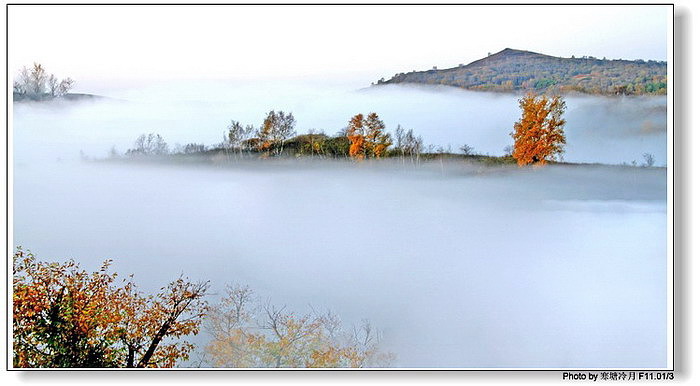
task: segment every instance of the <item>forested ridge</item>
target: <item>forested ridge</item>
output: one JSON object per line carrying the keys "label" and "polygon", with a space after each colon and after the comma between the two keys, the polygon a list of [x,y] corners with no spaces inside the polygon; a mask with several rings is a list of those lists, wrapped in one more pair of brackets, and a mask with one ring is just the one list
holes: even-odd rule
{"label": "forested ridge", "polygon": [[453,86],[472,90],[493,91],[525,91],[567,93],[579,93],[609,95],[641,95],[650,94],[665,95],[667,91],[667,63],[663,61],[643,60],[601,59],[589,56],[565,58],[551,56],[528,51],[507,48],[499,52],[468,64],[446,69],[435,68],[425,71],[416,71],[396,74],[388,80],[380,79],[376,85],[400,83],[435,84]]}

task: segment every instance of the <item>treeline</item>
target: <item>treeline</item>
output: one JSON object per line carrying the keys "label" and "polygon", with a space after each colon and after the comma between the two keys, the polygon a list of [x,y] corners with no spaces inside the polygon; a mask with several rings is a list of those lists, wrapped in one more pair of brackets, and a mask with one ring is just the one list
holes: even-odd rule
{"label": "treeline", "polygon": [[[147,294],[140,291],[131,276],[120,280],[116,273],[111,273],[108,259],[97,272],[88,272],[72,261],[61,263],[39,261],[32,253],[18,248],[13,257],[13,331],[12,360],[14,368],[136,368],[173,367],[185,364],[192,367],[388,367],[395,355],[379,349],[381,334],[365,321],[360,328],[346,328],[333,312],[297,314],[256,298],[250,288],[238,285],[227,285],[225,294],[210,303],[209,282],[196,282],[182,276],[163,287],[156,294]],[[187,338],[206,332],[210,338],[199,350]]]}
{"label": "treeline", "polygon": [[[478,154],[472,146],[465,144],[459,147],[459,153],[454,153],[452,148],[432,145],[425,146],[422,138],[411,129],[407,130],[398,125],[393,133],[388,132],[384,123],[374,111],[366,115],[358,114],[350,118],[346,127],[331,137],[322,131],[311,130],[306,134],[297,135],[295,129],[296,121],[292,113],[271,110],[259,128],[233,120],[227,128],[220,143],[209,146],[199,143],[190,143],[184,146],[178,145],[171,149],[163,137],[156,133],[144,134],[137,138],[132,148],[122,155],[113,148],[110,154],[110,158],[177,157],[219,161],[281,157],[294,158],[298,157],[348,159],[357,162],[365,160],[394,157],[417,165],[423,160],[451,158],[466,159],[492,165],[516,164],[520,166],[533,165],[543,165],[549,162],[562,161],[566,139],[564,128],[566,122],[563,116],[567,104],[560,95],[548,95],[531,92],[526,94],[518,101],[521,112],[521,118],[514,123],[510,136],[514,143],[505,147],[501,156]],[[655,162],[653,155],[644,152],[642,164],[633,161],[632,166],[652,167]]]}
{"label": "treeline", "polygon": [[591,56],[564,58],[550,56],[527,51],[507,49],[468,64],[441,70],[416,71],[396,74],[388,80],[380,79],[376,84],[409,83],[444,85],[453,86],[473,90],[510,92],[515,91],[559,93],[557,94],[576,92],[589,94],[612,95],[665,95],[667,91],[667,63],[660,61],[631,60],[596,58]]}
{"label": "treeline", "polygon": [[[251,124],[244,124],[233,119],[225,130],[222,142],[211,145],[200,143],[191,143],[171,147],[162,136],[156,133],[143,134],[136,139],[132,148],[121,154],[114,148],[110,154],[111,159],[123,157],[131,158],[156,157],[220,156],[230,160],[279,157],[299,157],[349,159],[357,161],[392,157],[415,163],[425,159],[446,156],[459,156],[449,147],[425,145],[421,136],[415,133],[413,129],[405,129],[399,124],[393,132],[389,132],[377,113],[358,114],[350,118],[347,127],[332,135],[328,135],[324,131],[312,129],[305,134],[297,134],[295,129],[296,121],[292,113],[271,110],[266,116],[262,124],[257,128]],[[476,153],[473,147],[465,144],[459,149],[464,157],[483,158],[487,157]],[[504,149],[503,162],[513,163],[510,149]]]}
{"label": "treeline", "polygon": [[53,74],[49,74],[42,65],[38,63],[34,63],[30,68],[24,66],[20,71],[18,76],[13,82],[13,101],[30,100],[38,101],[41,100],[46,100],[65,96],[75,83],[70,77],[60,80]]}

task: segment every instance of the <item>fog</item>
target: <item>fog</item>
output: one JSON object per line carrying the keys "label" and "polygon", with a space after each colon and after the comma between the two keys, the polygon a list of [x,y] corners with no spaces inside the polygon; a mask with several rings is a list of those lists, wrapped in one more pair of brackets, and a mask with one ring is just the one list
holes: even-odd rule
{"label": "fog", "polygon": [[[513,143],[509,134],[520,114],[516,95],[475,92],[442,86],[387,86],[356,89],[357,84],[294,82],[221,82],[203,81],[198,83],[153,83],[149,87],[101,90],[109,98],[98,102],[42,105],[20,104],[15,106],[15,123],[18,127],[33,125],[32,136],[42,135],[45,144],[62,143],[63,157],[75,157],[81,150],[93,156],[104,156],[112,145],[124,152],[143,132],[158,132],[171,144],[196,142],[208,145],[221,142],[226,127],[232,119],[259,126],[270,109],[294,112],[299,134],[314,129],[333,135],[346,126],[350,117],[358,113],[377,112],[391,132],[400,124],[422,136],[426,145],[433,144],[458,153],[461,145],[468,144],[481,154],[502,155],[504,147]],[[565,161],[614,164],[641,162],[643,153],[653,154],[659,166],[666,164],[666,96],[614,98],[599,97],[567,97]],[[16,130],[15,145],[19,147],[27,132]]]}
{"label": "fog", "polygon": [[[123,152],[144,132],[159,132],[170,143],[218,143],[230,118],[257,125],[271,108],[294,112],[299,132],[318,128],[334,135],[355,113],[377,111],[392,130],[398,123],[421,134],[427,143],[457,148],[466,142],[481,152],[501,155],[518,112],[517,97],[438,88],[398,87],[349,91],[341,86],[325,89],[308,86],[295,88],[256,85],[204,84],[195,92],[193,86],[159,84],[142,90],[113,90],[104,101],[75,103],[14,104],[13,116],[13,242],[50,261],[73,258],[91,270],[109,257],[120,274],[133,273],[144,290],[155,290],[183,272],[194,279],[211,280],[214,293],[230,282],[249,284],[259,294],[299,312],[329,308],[349,324],[368,318],[383,334],[382,349],[395,352],[397,367],[666,367],[666,349],[666,169],[610,166],[552,166],[536,169],[492,168],[460,162],[411,166],[399,162],[265,161],[241,164],[197,166],[80,161],[79,151],[89,157],[104,157],[113,145]],[[642,152],[653,153],[661,166],[666,163],[665,98],[613,98],[567,97],[567,161],[617,164],[641,159]]]}

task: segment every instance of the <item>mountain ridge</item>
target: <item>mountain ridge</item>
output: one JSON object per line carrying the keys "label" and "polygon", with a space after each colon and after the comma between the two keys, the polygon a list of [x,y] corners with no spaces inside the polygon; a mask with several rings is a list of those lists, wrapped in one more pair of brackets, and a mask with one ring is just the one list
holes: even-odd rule
{"label": "mountain ridge", "polygon": [[564,58],[518,49],[507,48],[465,65],[443,69],[434,68],[429,70],[395,74],[390,80],[380,79],[375,85],[406,83],[429,84],[438,84],[482,91],[525,92],[529,91],[540,92],[577,93],[609,95],[641,95],[650,94],[665,95],[667,87],[667,63],[662,61],[626,60],[621,59],[609,60],[605,58],[599,59],[591,56]]}

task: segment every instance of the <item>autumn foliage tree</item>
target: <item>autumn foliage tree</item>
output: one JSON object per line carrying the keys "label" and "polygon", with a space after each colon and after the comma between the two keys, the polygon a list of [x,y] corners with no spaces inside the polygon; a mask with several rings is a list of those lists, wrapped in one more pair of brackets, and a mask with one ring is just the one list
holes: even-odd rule
{"label": "autumn foliage tree", "polygon": [[529,93],[519,100],[519,104],[522,111],[522,116],[514,125],[514,130],[511,134],[514,140],[513,151],[512,155],[520,166],[532,164],[543,164],[564,152],[563,146],[567,143],[563,129],[565,122],[562,116],[566,107],[565,103],[561,96],[555,96],[551,97]]}
{"label": "autumn foliage tree", "polygon": [[357,114],[350,119],[347,131],[347,137],[350,142],[349,156],[356,159],[364,159],[366,154],[365,137],[364,118],[363,114]]}
{"label": "autumn foliage tree", "polygon": [[365,117],[361,114],[357,114],[350,119],[346,133],[347,138],[350,142],[349,156],[356,159],[363,159],[369,157],[380,158],[386,155],[387,149],[392,144],[391,139],[391,135],[385,131],[385,124],[379,119],[378,114],[372,112]]}
{"label": "autumn foliage tree", "polygon": [[277,154],[281,154],[284,146],[284,142],[296,134],[295,129],[296,121],[292,113],[285,113],[282,111],[276,111],[271,110],[266,117],[261,126],[256,133],[258,140],[258,151],[264,151],[275,150]]}
{"label": "autumn foliage tree", "polygon": [[238,286],[227,286],[226,294],[218,304],[212,307],[205,323],[205,330],[212,335],[212,339],[205,348],[205,359],[211,366],[235,368],[240,367],[262,367],[285,368],[310,367],[354,367],[385,366],[393,360],[393,354],[380,351],[378,345],[380,336],[366,321],[360,329],[354,329],[350,332],[344,331],[338,317],[331,313],[298,315],[292,312],[286,311],[285,307],[277,307],[267,302],[261,303],[255,300],[253,293],[248,287]]}
{"label": "autumn foliage tree", "polygon": [[90,368],[101,367],[174,367],[178,361],[187,359],[194,345],[179,339],[185,336],[197,334],[206,309],[203,298],[209,283],[202,282],[194,283],[182,277],[163,287],[157,295],[146,295],[140,292],[131,280],[117,281],[117,274],[108,272],[111,261],[106,261],[97,272],[89,273],[72,261],[65,263],[38,262],[33,254],[18,248],[13,258],[13,366],[23,368],[45,367],[49,368],[66,367]]}

